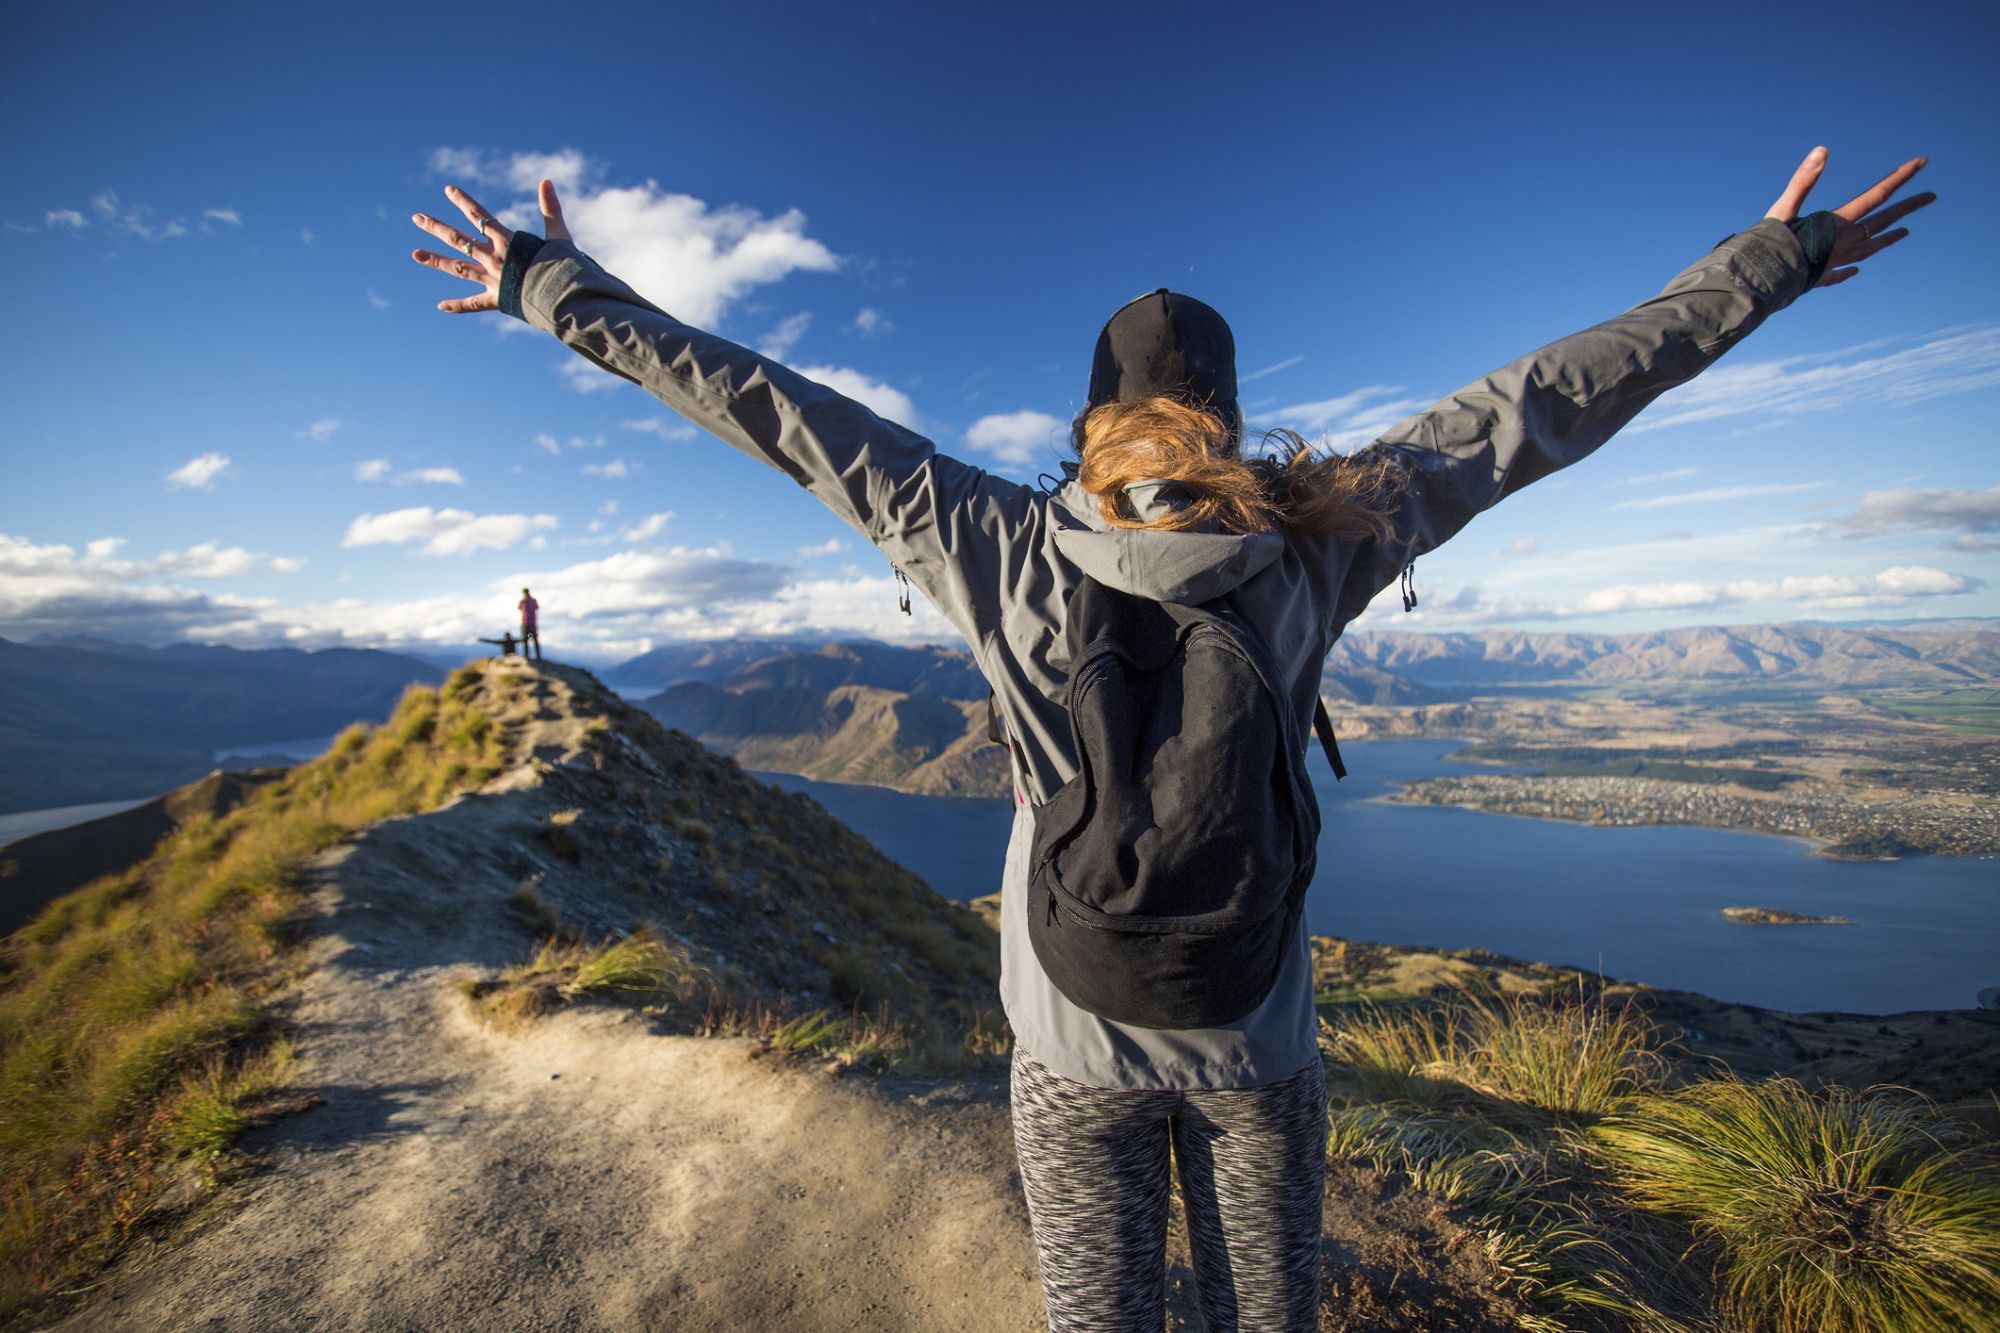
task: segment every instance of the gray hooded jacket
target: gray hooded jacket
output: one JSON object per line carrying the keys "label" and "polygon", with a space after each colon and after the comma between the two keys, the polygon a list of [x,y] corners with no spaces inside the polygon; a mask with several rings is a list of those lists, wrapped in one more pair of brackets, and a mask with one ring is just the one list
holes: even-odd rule
{"label": "gray hooded jacket", "polygon": [[[1016,813],[1002,881],[1002,1001],[1018,1043],[1058,1075],[1104,1087],[1172,1089],[1253,1086],[1290,1076],[1317,1058],[1309,945],[1303,920],[1271,995],[1246,1017],[1224,1028],[1166,1031],[1113,1024],[1070,1003],[1042,974],[1026,935],[1030,803],[1041,803],[1076,771],[1064,706],[1063,619],[1067,596],[1082,574],[1153,599],[1197,603],[1234,590],[1286,669],[1302,735],[1309,735],[1322,664],[1341,630],[1416,557],[1435,548],[1500,498],[1593,452],[1662,392],[1691,379],[1807,288],[1825,255],[1809,256],[1791,226],[1768,218],[1723,241],[1650,298],[1605,322],[1531,352],[1396,424],[1369,448],[1393,454],[1409,479],[1392,541],[1351,541],[1297,534],[1111,529],[1073,473],[1050,495],[937,452],[930,441],[762,355],[679,321],[646,300],[571,243],[515,236],[501,284],[501,306],[647,391],[720,439],[784,472],[889,556],[964,635],[1005,716],[1016,777]],[[1143,517],[1180,502],[1172,484],[1150,483],[1127,491]]]}

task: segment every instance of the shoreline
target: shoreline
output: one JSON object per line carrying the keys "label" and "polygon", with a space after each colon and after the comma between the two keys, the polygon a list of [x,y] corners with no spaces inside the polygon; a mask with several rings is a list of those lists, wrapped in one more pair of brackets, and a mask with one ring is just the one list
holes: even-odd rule
{"label": "shoreline", "polygon": [[[1786,833],[1735,825],[1669,821],[1654,823],[1611,823],[1493,808],[1469,801],[1439,801],[1408,797],[1402,794],[1407,788],[1427,779],[1416,779],[1409,782],[1394,783],[1395,791],[1365,798],[1366,802],[1412,808],[1459,809],[1501,818],[1509,818],[1602,829],[1639,828],[1684,828],[1755,836],[1803,844],[1804,853],[1830,861],[1859,863],[1878,862],[1888,863],[1909,859],[1905,857],[1853,857],[1830,854],[1823,850],[1832,845],[1832,840],[1805,834]],[[1964,859],[1977,859],[1977,854],[1968,854]]]}
{"label": "shoreline", "polygon": [[[1591,818],[1555,810],[1512,808],[1524,798],[1522,792],[1449,787],[1473,779],[1495,780],[1496,774],[1420,778],[1388,784],[1395,790],[1366,799],[1404,806],[1430,805],[1599,828],[1640,827],[1690,827],[1794,839],[1807,845],[1810,854],[1831,861],[1858,863],[1895,863],[1922,856],[1958,860],[1983,859],[2000,853],[1968,836],[1940,845],[1924,845],[1900,833],[1864,828],[1838,837],[1822,832],[1794,832],[1726,818],[1658,818],[1642,807],[1643,798],[1663,796],[1664,779],[1631,778],[1615,775],[1586,778],[1567,776],[1548,778],[1529,773],[1510,776],[1541,782],[1655,783],[1661,786],[1594,791],[1587,799],[1592,803],[1630,806],[1613,810],[1614,818]],[[1678,784],[1695,790],[1671,794],[1684,800],[1695,794],[1743,803],[1763,813],[1773,810],[1799,811],[1799,806],[1729,793],[1722,784]],[[1838,850],[1844,843],[1861,839],[1889,841],[1897,850],[1875,853]],[[1443,799],[1416,791],[1427,784],[1442,784],[1452,793]],[[1867,809],[1837,793],[1834,798],[1854,809]],[[1553,795],[1572,795],[1566,788]],[[1579,804],[1587,798],[1577,793]]]}

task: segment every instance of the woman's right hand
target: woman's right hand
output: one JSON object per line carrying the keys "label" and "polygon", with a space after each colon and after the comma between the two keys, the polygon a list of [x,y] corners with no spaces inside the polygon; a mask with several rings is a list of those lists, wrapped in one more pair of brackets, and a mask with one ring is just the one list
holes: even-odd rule
{"label": "woman's right hand", "polygon": [[[1832,211],[1835,218],[1835,242],[1818,285],[1831,287],[1857,274],[1859,264],[1908,235],[1908,229],[1888,230],[1904,217],[1935,200],[1935,193],[1925,192],[1883,209],[1882,205],[1928,162],[1927,156],[1910,159],[1866,191]],[[1789,224],[1797,218],[1804,198],[1818,180],[1828,157],[1822,146],[1811,151],[1766,216]]]}
{"label": "woman's right hand", "polygon": [[[478,230],[477,238],[452,225],[421,213],[413,215],[413,222],[457,251],[449,256],[421,250],[412,251],[414,261],[482,285],[483,291],[472,296],[441,301],[437,309],[449,313],[467,313],[498,309],[498,288],[513,232],[498,223],[487,209],[456,185],[445,186],[446,195]],[[552,181],[544,178],[539,185],[539,199],[547,239],[571,240]]]}

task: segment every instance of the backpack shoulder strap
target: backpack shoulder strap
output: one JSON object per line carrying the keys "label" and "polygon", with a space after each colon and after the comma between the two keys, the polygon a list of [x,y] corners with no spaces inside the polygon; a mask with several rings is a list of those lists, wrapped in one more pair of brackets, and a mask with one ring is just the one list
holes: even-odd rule
{"label": "backpack shoulder strap", "polygon": [[1333,726],[1323,700],[1316,693],[1314,722],[1315,730],[1337,780],[1344,779],[1347,773],[1339,753]]}

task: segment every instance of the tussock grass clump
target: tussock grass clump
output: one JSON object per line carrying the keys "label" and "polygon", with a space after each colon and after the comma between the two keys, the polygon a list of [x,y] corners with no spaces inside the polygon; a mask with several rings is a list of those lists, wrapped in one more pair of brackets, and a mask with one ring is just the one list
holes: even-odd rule
{"label": "tussock grass clump", "polygon": [[1460,994],[1438,1004],[1357,1004],[1321,1024],[1321,1044],[1334,1086],[1347,1092],[1329,1113],[1328,1154],[1402,1173],[1419,1187],[1463,1206],[1513,1293],[1547,1311],[1523,1316],[1522,1328],[1550,1331],[1567,1327],[1561,1312],[1605,1307],[1642,1322],[1658,1312],[1632,1292],[1623,1255],[1647,1245],[1645,1227],[1609,1224],[1587,1192],[1596,1172],[1583,1141],[1584,1128],[1662,1084],[1668,1069],[1659,1052],[1662,1034],[1639,1009],[1566,992],[1552,997]]}
{"label": "tussock grass clump", "polygon": [[297,875],[311,856],[379,819],[426,810],[498,773],[503,758],[497,729],[472,723],[485,690],[512,686],[490,677],[450,694],[414,686],[382,727],[348,727],[320,759],[298,766],[221,818],[194,817],[167,837],[143,863],[62,896],[0,947],[0,1320],[100,1264],[150,1218],[186,1165],[211,1172],[241,1120],[241,1108],[281,1064],[243,1063],[247,1053],[269,1044],[258,1004],[286,975],[285,950],[296,935]]}
{"label": "tussock grass clump", "polygon": [[1330,1059],[1377,1099],[1427,1104],[1481,1102],[1489,1113],[1517,1107],[1531,1121],[1549,1117],[1579,1124],[1607,1113],[1644,1088],[1655,1086],[1665,1074],[1658,1029],[1635,1008],[1574,1000],[1521,997],[1461,998],[1439,1007],[1361,1005],[1335,1025],[1322,1020],[1322,1045]]}
{"label": "tussock grass clump", "polygon": [[1971,1330],[2000,1326],[2000,1169],[1991,1151],[1944,1140],[1928,1102],[1898,1089],[1810,1091],[1789,1078],[1753,1083],[1722,1077],[1640,1100],[1590,1131],[1621,1192],[1637,1205],[1686,1221],[1714,1263],[1725,1304],[1744,1325],[1787,1333],[1870,1333],[1890,1329]]}
{"label": "tussock grass clump", "polygon": [[580,809],[572,808],[551,813],[547,822],[538,832],[553,854],[573,864],[581,862],[582,850],[575,831],[575,826],[582,813]]}
{"label": "tussock grass clump", "polygon": [[459,988],[481,1016],[507,1030],[583,996],[604,995],[668,1005],[702,994],[708,982],[704,973],[681,946],[661,938],[648,925],[622,938],[611,938],[595,945],[554,935],[545,940],[531,959],[507,969],[495,980],[466,979]]}
{"label": "tussock grass clump", "polygon": [[1554,1331],[1611,1317],[1624,1326],[1653,1330],[1767,1330],[1771,1333],[1859,1333],[1863,1330],[1968,1330],[2000,1327],[2000,1167],[1990,1146],[1972,1144],[1916,1095],[1893,1089],[1812,1091],[1787,1078],[1755,1083],[1708,1075],[1676,1088],[1658,1028],[1639,1006],[1584,999],[1461,997],[1436,1005],[1358,1006],[1321,1026],[1333,1086],[1346,1091],[1329,1115],[1328,1153],[1394,1171],[1464,1208],[1513,1293],[1534,1307],[1521,1326]]}
{"label": "tussock grass clump", "polygon": [[885,1003],[872,1012],[855,1005],[844,1017],[824,1008],[799,1015],[758,1001],[741,1007],[719,1002],[713,1004],[696,1031],[702,1036],[744,1036],[760,1042],[763,1050],[810,1055],[825,1059],[833,1069],[861,1067],[883,1071],[903,1061],[915,1045],[910,1027],[893,1019]]}

